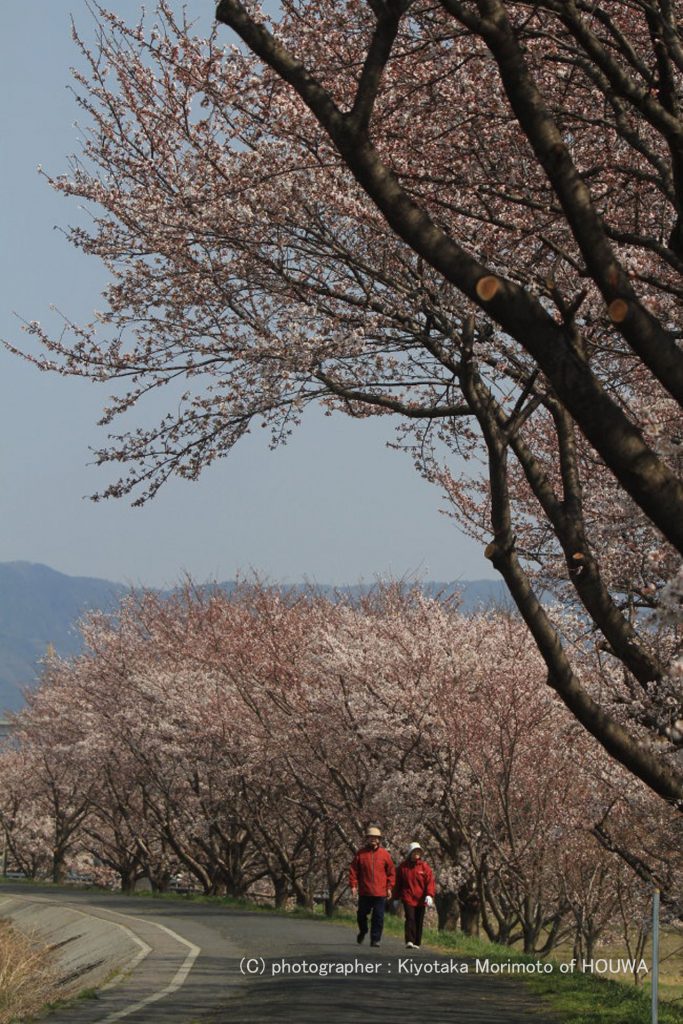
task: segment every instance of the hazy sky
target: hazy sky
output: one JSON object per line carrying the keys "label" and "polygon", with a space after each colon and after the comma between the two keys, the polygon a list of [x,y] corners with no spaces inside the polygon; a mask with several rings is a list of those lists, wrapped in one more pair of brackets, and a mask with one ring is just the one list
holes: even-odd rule
{"label": "hazy sky", "polygon": [[[256,431],[194,483],[172,482],[144,509],[133,509],[123,500],[94,504],[83,497],[107,486],[113,470],[92,466],[89,448],[102,442],[96,423],[107,389],[43,373],[0,350],[1,391],[0,420],[2,487],[0,493],[0,561],[23,560],[43,562],[63,572],[152,585],[170,584],[185,570],[198,579],[223,579],[254,569],[274,580],[348,583],[390,575],[445,580],[494,577],[478,545],[462,537],[453,523],[438,511],[443,505],[438,490],[420,479],[407,456],[385,448],[393,430],[388,418],[358,422],[339,416],[328,418],[311,409],[288,446],[269,452],[266,432]],[[71,249],[59,230],[79,217],[74,202],[54,194],[36,169],[39,164],[51,173],[66,171],[68,154],[78,151],[77,108],[69,88],[69,68],[78,57],[70,36],[70,12],[85,36],[92,22],[84,1],[35,0],[4,5],[1,42],[1,223],[2,241],[0,338],[21,341],[20,324],[14,314],[58,327],[51,304],[78,322],[97,308],[105,276],[100,264]],[[111,0],[110,7],[128,19],[141,9],[137,0]],[[195,0],[200,25],[210,26],[214,8],[210,0]]]}

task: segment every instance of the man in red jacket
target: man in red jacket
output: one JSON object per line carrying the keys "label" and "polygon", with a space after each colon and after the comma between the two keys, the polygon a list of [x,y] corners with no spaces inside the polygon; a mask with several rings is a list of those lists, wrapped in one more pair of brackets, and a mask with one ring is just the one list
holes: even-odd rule
{"label": "man in red jacket", "polygon": [[395,899],[400,899],[403,903],[405,915],[405,943],[407,948],[420,948],[425,909],[432,906],[435,894],[435,879],[431,868],[422,858],[422,849],[419,843],[414,842],[409,845],[406,859],[398,866],[394,895]]}
{"label": "man in red jacket", "polygon": [[357,943],[362,943],[368,931],[367,915],[372,914],[370,930],[371,946],[376,947],[380,945],[382,934],[386,899],[391,897],[395,879],[395,867],[391,857],[386,849],[380,846],[381,830],[373,826],[366,830],[366,844],[355,856],[350,866],[349,881],[353,897],[358,896],[357,918],[359,930],[357,936]]}

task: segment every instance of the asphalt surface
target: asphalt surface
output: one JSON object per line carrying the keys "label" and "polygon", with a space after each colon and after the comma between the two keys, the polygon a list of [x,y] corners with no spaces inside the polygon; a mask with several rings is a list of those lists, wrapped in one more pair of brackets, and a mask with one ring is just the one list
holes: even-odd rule
{"label": "asphalt surface", "polygon": [[[126,926],[151,950],[129,973],[94,999],[83,999],[46,1017],[45,1024],[159,1024],[321,1024],[346,1024],[365,1017],[381,1024],[452,1022],[462,1024],[558,1024],[558,1018],[531,995],[517,978],[475,971],[474,962],[444,956],[427,949],[408,951],[398,939],[385,936],[380,949],[355,944],[355,931],[344,925],[187,902],[155,900],[13,885],[0,888],[0,895],[33,896],[55,901]],[[462,964],[468,963],[470,973],[462,973]]]}

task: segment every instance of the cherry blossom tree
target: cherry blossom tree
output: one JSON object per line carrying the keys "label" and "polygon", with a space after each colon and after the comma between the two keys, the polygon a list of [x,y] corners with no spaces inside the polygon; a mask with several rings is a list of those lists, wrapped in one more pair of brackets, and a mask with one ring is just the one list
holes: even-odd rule
{"label": "cherry blossom tree", "polygon": [[68,858],[78,847],[81,829],[90,812],[92,795],[95,783],[92,777],[83,777],[80,770],[98,739],[89,732],[85,719],[70,715],[72,707],[68,688],[64,683],[63,665],[53,656],[46,662],[41,688],[27,695],[28,708],[16,717],[12,738],[21,746],[21,760],[26,782],[24,793],[35,817],[46,821],[51,863],[51,875],[54,882],[61,882],[66,875]]}
{"label": "cherry blossom tree", "polygon": [[[130,413],[152,389],[169,388],[174,408],[157,427],[124,429],[97,458],[124,464],[127,473],[103,493],[149,499],[172,473],[194,479],[258,421],[270,426],[274,444],[285,439],[311,401],[356,416],[393,414],[422,471],[443,485],[462,519],[487,541],[487,554],[504,577],[546,663],[549,684],[611,754],[664,798],[680,803],[683,785],[671,748],[679,743],[680,691],[668,682],[667,649],[657,650],[624,593],[653,606],[683,547],[680,443],[683,364],[677,320],[681,269],[680,35],[675,10],[668,4],[519,2],[383,0],[347,4],[284,2],[275,20],[254,4],[220,0],[216,17],[240,36],[240,46],[222,45],[222,28],[203,40],[162,1],[156,27],[130,26],[98,6],[99,34],[94,50],[77,38],[87,69],[76,73],[80,103],[88,118],[83,154],[53,186],[94,206],[93,228],[72,231],[73,243],[104,261],[112,276],[104,310],[90,326],[69,324],[57,340],[33,322],[28,328],[47,349],[41,367],[124,384],[104,411],[105,424]],[[541,577],[564,580],[598,635],[598,644],[629,673],[632,709],[625,719],[585,687],[571,653],[533,586]],[[483,492],[473,475],[459,482],[443,455],[450,450],[486,466]]]}
{"label": "cherry blossom tree", "polygon": [[27,774],[30,767],[29,759],[14,750],[3,750],[0,759],[3,781],[2,792],[0,796],[0,825],[3,831],[3,848],[7,865],[31,878],[47,876],[51,868],[52,854],[49,817],[40,815],[32,801]]}
{"label": "cherry blossom tree", "polygon": [[[238,742],[220,748],[220,736],[207,727],[207,718],[216,702],[214,680],[199,675],[180,646],[171,652],[153,633],[154,622],[145,605],[133,602],[124,610],[119,623],[112,625],[98,617],[85,632],[97,661],[105,657],[112,666],[112,654],[123,646],[126,661],[116,668],[117,677],[106,679],[107,693],[90,694],[90,700],[97,699],[99,709],[108,708],[108,716],[101,721],[101,733],[120,735],[123,757],[131,763],[134,792],[144,812],[144,828],[137,846],[147,874],[161,888],[180,865],[209,892],[226,891],[240,896],[249,885],[249,842],[239,815],[244,796],[234,784],[241,762]],[[224,692],[220,723],[234,710]]]}

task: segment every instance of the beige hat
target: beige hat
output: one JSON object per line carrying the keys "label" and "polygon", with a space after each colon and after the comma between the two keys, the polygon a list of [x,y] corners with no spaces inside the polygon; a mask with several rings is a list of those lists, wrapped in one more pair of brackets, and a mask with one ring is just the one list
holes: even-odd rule
{"label": "beige hat", "polygon": [[407,856],[409,856],[416,850],[422,851],[422,847],[420,843],[416,842],[411,842],[407,849]]}
{"label": "beige hat", "polygon": [[366,828],[366,837],[375,837],[380,838],[382,833],[380,829],[374,826]]}

